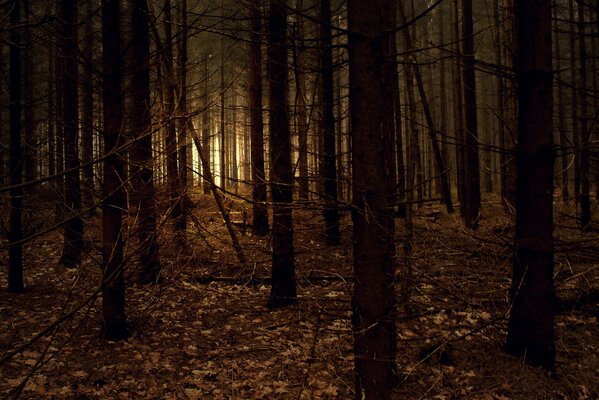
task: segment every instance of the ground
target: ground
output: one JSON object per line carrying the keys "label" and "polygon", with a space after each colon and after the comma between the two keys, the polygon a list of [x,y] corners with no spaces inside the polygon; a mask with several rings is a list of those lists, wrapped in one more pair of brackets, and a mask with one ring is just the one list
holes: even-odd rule
{"label": "ground", "polygon": [[[220,217],[209,196],[192,195],[194,222],[189,225],[185,242],[171,233],[165,224],[160,238],[164,280],[156,286],[136,286],[134,256],[128,266],[127,310],[132,337],[116,344],[102,339],[99,297],[99,217],[86,219],[86,254],[80,269],[63,270],[56,266],[62,241],[59,231],[41,236],[26,246],[25,294],[0,293],[0,397],[33,399],[353,399],[353,366],[350,315],[351,276],[351,226],[348,214],[344,216],[342,244],[328,248],[322,238],[322,219],[317,211],[294,211],[299,304],[272,312],[265,307],[269,291],[269,238],[256,238],[243,224],[251,214],[242,203],[232,205],[248,265],[239,266]],[[416,211],[413,253],[407,258],[403,251],[404,227],[401,219],[397,219],[398,311],[398,364],[400,384],[394,394],[397,399],[599,399],[599,328],[598,324],[599,244],[596,232],[581,234],[571,216],[572,210],[556,202],[556,287],[559,298],[557,322],[557,371],[554,377],[502,352],[509,307],[508,290],[511,274],[511,221],[492,198],[483,207],[481,226],[475,233],[464,228],[456,215],[447,215],[439,205],[425,205]],[[6,259],[2,253],[0,263],[4,276]],[[134,255],[133,243],[126,250]]]}

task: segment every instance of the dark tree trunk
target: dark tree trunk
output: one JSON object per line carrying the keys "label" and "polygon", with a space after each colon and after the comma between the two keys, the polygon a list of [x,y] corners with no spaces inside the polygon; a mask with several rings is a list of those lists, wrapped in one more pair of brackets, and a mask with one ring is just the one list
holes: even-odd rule
{"label": "dark tree trunk", "polygon": [[454,52],[456,59],[453,66],[453,97],[454,107],[453,111],[454,117],[454,132],[456,147],[456,157],[458,197],[460,204],[460,215],[463,219],[466,214],[466,208],[467,204],[466,195],[466,180],[464,126],[462,73],[460,40],[459,18],[459,0],[453,0],[452,16]]}
{"label": "dark tree trunk", "polygon": [[48,82],[48,106],[47,110],[48,128],[47,136],[48,146],[48,175],[53,176],[56,172],[55,156],[56,148],[55,139],[56,141],[56,120],[55,97],[55,90],[56,86],[55,77],[55,61],[56,54],[50,50],[48,60],[48,74],[47,78]]}
{"label": "dark tree trunk", "polygon": [[465,117],[465,161],[465,165],[466,190],[465,194],[466,206],[464,218],[466,226],[473,228],[477,228],[480,209],[480,176],[478,146],[478,127],[475,70],[474,43],[473,21],[472,10],[472,0],[462,0],[462,32],[463,54],[463,79],[464,95]]}
{"label": "dark tree trunk", "polygon": [[566,130],[566,124],[565,120],[566,114],[564,100],[563,80],[561,62],[561,48],[558,31],[559,27],[558,20],[558,12],[557,3],[555,0],[552,4],[554,14],[554,34],[555,52],[557,83],[558,121],[557,125],[558,127],[560,143],[559,147],[561,155],[560,159],[561,163],[559,167],[561,170],[561,198],[565,204],[569,198],[569,193],[568,160],[570,147]]}
{"label": "dark tree trunk", "polygon": [[158,282],[160,270],[159,250],[156,226],[156,212],[155,193],[153,177],[152,136],[150,81],[150,66],[149,62],[150,54],[148,8],[147,0],[133,0],[131,8],[132,34],[132,49],[136,63],[136,67],[133,71],[131,79],[131,95],[132,135],[135,141],[130,153],[130,157],[134,167],[134,173],[132,177],[132,184],[135,202],[139,214],[137,234],[139,243],[139,282],[145,284]]}
{"label": "dark tree trunk", "polygon": [[178,57],[179,75],[179,84],[180,88],[178,102],[178,137],[179,185],[179,194],[181,197],[179,204],[181,216],[176,221],[176,227],[178,231],[185,232],[187,227],[187,217],[186,213],[188,182],[189,181],[188,164],[188,154],[190,147],[187,143],[189,136],[187,130],[187,72],[188,50],[187,0],[181,0],[180,7],[180,32]]}
{"label": "dark tree trunk", "polygon": [[272,239],[273,243],[272,266],[272,287],[267,307],[272,309],[286,306],[297,302],[294,259],[292,212],[291,208],[293,189],[293,183],[290,142],[290,132],[288,114],[288,84],[286,0],[270,0],[270,6],[268,20],[268,47],[267,51],[269,78],[270,138],[271,168],[271,185],[273,209]]}
{"label": "dark tree trunk", "polygon": [[82,113],[82,161],[84,165],[82,169],[82,179],[83,203],[86,208],[91,207],[94,201],[94,181],[93,166],[91,163],[93,156],[93,142],[94,128],[93,113],[94,105],[93,96],[94,92],[93,75],[94,62],[93,57],[94,35],[93,28],[95,8],[93,0],[87,0],[86,5],[85,42],[83,53],[83,70],[82,77],[83,99],[82,104],[83,108]]}
{"label": "dark tree trunk", "polygon": [[76,267],[80,262],[83,245],[83,220],[80,214],[81,210],[81,190],[79,170],[78,143],[79,110],[78,81],[78,68],[77,17],[78,13],[77,0],[61,0],[63,32],[63,53],[65,66],[63,80],[63,111],[65,170],[70,171],[65,174],[65,209],[68,219],[65,225],[63,251],[59,263],[68,268]]}
{"label": "dark tree trunk", "polygon": [[356,370],[355,399],[390,399],[392,390],[397,382],[396,357],[396,341],[394,283],[395,269],[394,260],[395,250],[393,209],[389,194],[394,185],[388,166],[389,156],[388,137],[390,133],[384,130],[384,94],[388,83],[383,78],[385,32],[395,32],[387,29],[385,18],[380,12],[385,6],[384,0],[365,2],[358,0],[349,0],[348,6],[350,101],[350,112],[352,128],[353,162],[353,195],[352,208],[354,244],[354,292],[352,297],[355,366]]}
{"label": "dark tree trunk", "polygon": [[304,37],[305,33],[304,26],[304,17],[301,13],[305,12],[303,4],[303,0],[297,0],[296,4],[297,16],[293,31],[293,61],[295,77],[296,90],[295,113],[297,125],[298,147],[298,167],[299,177],[297,178],[299,186],[298,194],[300,199],[305,200],[309,199],[308,155],[308,132],[309,128],[308,119],[308,111],[306,105],[306,77],[304,65],[306,61],[305,56],[305,44]]}
{"label": "dark tree trunk", "polygon": [[[201,131],[202,139],[202,149],[204,153],[204,157],[207,161],[208,165],[210,165],[210,128],[209,124],[210,117],[209,84],[210,77],[209,76],[209,53],[205,50],[203,57],[203,70],[204,74],[203,78],[201,99],[202,97],[202,133]],[[211,183],[205,179],[205,171],[202,170],[203,174],[203,183],[202,185],[204,194],[209,194],[211,191]]]}
{"label": "dark tree trunk", "polygon": [[[225,111],[225,107],[226,93],[227,89],[225,83],[225,56],[224,31],[220,39],[220,111],[220,128],[219,137],[220,141],[219,146],[221,186],[225,190],[227,186],[228,171],[227,170],[228,166],[226,157],[227,157],[226,147],[227,143],[226,136]],[[221,10],[224,10],[222,0],[221,1]],[[224,22],[224,15],[221,16]]]}
{"label": "dark tree trunk", "polygon": [[526,357],[526,362],[553,370],[556,356],[554,322],[553,253],[553,189],[554,163],[552,121],[552,60],[551,37],[551,4],[545,0],[516,0],[517,39],[518,43],[517,70],[518,98],[519,107],[518,116],[517,174],[515,252],[513,263],[514,268],[511,293],[513,303],[510,314],[506,351],[520,357]]}
{"label": "dark tree trunk", "polygon": [[164,53],[162,58],[165,65],[165,73],[163,76],[164,103],[165,121],[165,140],[166,160],[168,184],[171,210],[170,215],[174,223],[175,229],[180,229],[181,225],[180,220],[182,217],[179,177],[177,142],[177,135],[175,121],[175,114],[176,110],[175,99],[176,84],[173,66],[173,48],[171,4],[171,0],[165,0],[163,9],[164,17],[164,27],[165,37],[163,49]]}
{"label": "dark tree trunk", "polygon": [[23,189],[17,186],[22,183],[23,166],[21,142],[21,41],[20,27],[21,21],[21,6],[19,0],[14,0],[10,16],[10,22],[11,26],[10,33],[9,60],[10,75],[9,88],[9,127],[10,131],[9,144],[9,158],[8,169],[10,176],[10,183],[12,187],[10,190],[9,241],[8,258],[8,291],[13,292],[23,292],[24,288],[23,275],[23,247],[21,242],[23,238],[22,225],[22,201]]}
{"label": "dark tree trunk", "polygon": [[[572,27],[570,30],[569,40],[570,48],[570,61],[569,65],[570,69],[571,103],[572,138],[574,150],[574,188],[575,202],[578,204],[580,200],[581,176],[580,137],[579,123],[580,121],[578,89],[578,77],[576,63],[577,56],[576,53],[576,37],[578,36],[576,30]],[[569,0],[568,4],[569,20],[571,24],[574,24],[575,16],[574,0]]]}
{"label": "dark tree trunk", "polygon": [[23,90],[23,101],[22,106],[23,110],[24,146],[23,152],[24,174],[25,181],[29,182],[34,180],[36,176],[35,172],[37,165],[37,143],[35,135],[34,104],[34,97],[33,91],[34,83],[33,64],[34,46],[31,35],[30,16],[32,9],[30,4],[30,0],[22,0],[22,4],[24,16],[24,30],[23,34],[24,44],[22,51],[23,55],[23,72],[22,76]]}
{"label": "dark tree trunk", "polygon": [[124,280],[122,214],[125,207],[125,192],[122,180],[124,168],[122,152],[119,148],[122,144],[121,132],[123,119],[122,64],[120,25],[120,0],[102,0],[103,83],[102,89],[103,107],[103,121],[104,153],[106,157],[104,164],[103,201],[102,208],[103,243],[102,247],[103,263],[102,289],[104,337],[109,340],[118,341],[129,337],[125,312],[125,284]]}
{"label": "dark tree trunk", "polygon": [[325,240],[331,244],[337,244],[340,240],[339,225],[340,217],[337,202],[337,181],[335,137],[334,97],[333,78],[332,38],[331,29],[331,7],[330,0],[320,0],[320,10],[319,14],[320,24],[320,60],[322,92],[323,96],[321,102],[323,116],[324,144],[322,179],[324,187],[324,196],[325,206],[324,210],[325,228]]}
{"label": "dark tree trunk", "polygon": [[64,47],[62,41],[63,33],[61,9],[57,3],[56,7],[57,19],[55,23],[55,30],[56,36],[55,40],[56,54],[54,58],[55,69],[55,78],[54,76],[56,105],[55,118],[56,125],[55,144],[55,162],[56,174],[55,187],[56,195],[55,222],[61,222],[64,217],[64,192],[65,178],[63,174],[64,170],[64,133],[65,123],[64,118],[65,114],[64,109],[64,96],[65,66]]}
{"label": "dark tree trunk", "polygon": [[587,113],[587,69],[586,65],[587,61],[586,42],[585,38],[586,32],[586,28],[584,6],[581,1],[578,1],[578,22],[579,48],[579,57],[578,61],[579,65],[579,82],[577,86],[580,94],[579,124],[581,140],[580,173],[580,225],[583,230],[589,230],[591,223],[590,184],[590,151],[592,146]]}
{"label": "dark tree trunk", "polygon": [[266,235],[269,229],[268,220],[268,212],[266,204],[267,196],[264,167],[263,117],[262,110],[263,106],[262,97],[262,57],[261,34],[262,28],[260,4],[252,3],[249,7],[251,36],[249,48],[250,67],[249,102],[251,133],[252,192],[253,208],[253,218],[252,225],[253,233],[260,236]]}

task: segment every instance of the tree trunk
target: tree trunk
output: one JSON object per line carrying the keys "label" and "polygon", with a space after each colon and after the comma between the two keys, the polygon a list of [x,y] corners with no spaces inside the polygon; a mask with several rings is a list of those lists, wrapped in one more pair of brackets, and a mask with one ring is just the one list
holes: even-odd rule
{"label": "tree trunk", "polygon": [[80,262],[83,245],[83,220],[80,214],[81,210],[81,190],[79,170],[78,143],[79,109],[78,98],[78,78],[77,9],[77,0],[61,0],[63,23],[63,52],[65,69],[63,79],[63,105],[64,139],[65,171],[69,171],[65,176],[65,207],[68,219],[65,225],[63,250],[59,263],[68,268],[76,267]]}
{"label": "tree trunk", "polygon": [[[577,38],[576,30],[572,27],[570,30],[570,61],[569,65],[570,69],[571,101],[572,136],[574,151],[574,185],[575,203],[579,205],[580,199],[581,176],[580,135],[579,124],[580,120],[578,90],[578,82],[576,62],[576,36]],[[575,17],[574,0],[570,0],[568,8],[569,12],[569,20],[573,27]]]}
{"label": "tree trunk", "polygon": [[298,193],[300,199],[307,200],[309,196],[308,159],[308,147],[307,149],[309,127],[306,103],[306,78],[304,68],[305,59],[304,28],[304,16],[300,14],[305,12],[303,5],[303,0],[298,0],[296,4],[296,8],[298,12],[294,32],[293,44],[294,56],[294,67],[296,90],[295,112],[297,123],[298,147],[298,165],[299,175],[298,179],[299,189]]}
{"label": "tree trunk", "polygon": [[181,0],[180,7],[180,32],[178,57],[179,75],[179,84],[180,88],[178,100],[178,134],[179,188],[178,192],[180,197],[179,205],[180,209],[180,216],[176,221],[176,229],[181,232],[185,232],[187,227],[187,217],[186,213],[188,182],[189,181],[188,164],[188,154],[190,147],[187,143],[188,141],[187,122],[187,72],[188,50],[187,2],[187,0]]}
{"label": "tree trunk", "polygon": [[564,204],[569,200],[568,158],[571,147],[567,136],[565,118],[566,114],[564,102],[563,77],[561,67],[561,48],[558,30],[559,28],[557,6],[556,1],[553,2],[554,18],[554,31],[555,53],[557,82],[558,120],[558,127],[560,143],[559,147],[561,155],[560,159],[561,161],[560,169],[561,187],[562,192],[561,197]]}
{"label": "tree trunk", "polygon": [[23,56],[23,73],[22,77],[23,89],[23,101],[22,106],[23,110],[24,146],[23,152],[24,172],[24,179],[28,182],[32,181],[36,178],[35,169],[36,171],[38,151],[35,134],[34,101],[34,96],[33,92],[34,82],[33,66],[34,44],[31,36],[30,15],[32,11],[30,0],[22,0],[22,4],[24,15],[24,29],[23,33],[24,45],[22,50]]}
{"label": "tree trunk", "polygon": [[132,135],[135,141],[130,153],[130,157],[134,167],[134,173],[132,177],[132,183],[139,224],[137,231],[139,246],[139,273],[138,280],[143,284],[158,282],[160,270],[159,250],[156,226],[156,208],[153,175],[152,142],[152,134],[150,80],[150,45],[149,36],[148,5],[147,0],[132,0],[131,12],[132,30],[132,51],[137,64],[132,73],[131,82],[131,92],[132,98],[131,107]]}
{"label": "tree trunk", "polygon": [[587,60],[586,43],[585,39],[586,31],[584,5],[578,0],[578,16],[579,54],[579,78],[577,87],[580,94],[580,104],[579,124],[581,140],[580,173],[580,222],[582,230],[589,230],[591,223],[590,184],[590,152],[592,144],[590,131],[588,127],[587,104],[587,69],[586,64]]}
{"label": "tree trunk", "polygon": [[23,272],[23,246],[21,242],[23,238],[22,225],[22,201],[23,189],[18,186],[22,183],[23,165],[21,139],[21,43],[20,25],[21,21],[21,6],[19,0],[14,0],[10,14],[10,25],[9,66],[10,70],[9,93],[9,127],[10,131],[9,140],[9,156],[8,171],[10,175],[10,207],[8,241],[9,239],[8,258],[8,291],[20,293],[24,291]]}
{"label": "tree trunk", "polygon": [[293,190],[292,186],[293,182],[291,159],[290,134],[288,115],[288,86],[286,0],[270,0],[270,6],[268,20],[268,58],[270,109],[270,120],[271,187],[273,206],[273,220],[272,237],[273,243],[272,266],[272,287],[267,307],[272,309],[286,306],[297,302],[296,291],[294,257],[292,215],[291,207]]}
{"label": "tree trunk", "polygon": [[464,128],[463,88],[462,81],[462,67],[461,62],[462,54],[460,44],[460,34],[459,23],[460,19],[459,12],[459,0],[453,0],[452,15],[453,36],[452,41],[454,45],[453,51],[455,55],[455,59],[452,72],[453,76],[453,100],[454,106],[453,111],[454,133],[456,158],[458,197],[460,204],[460,215],[463,219],[466,213],[466,203],[465,194],[466,190],[465,165]]}
{"label": "tree trunk", "polygon": [[383,68],[386,53],[384,47],[385,35],[395,32],[387,26],[388,19],[379,13],[385,6],[384,0],[375,0],[368,2],[348,0],[348,29],[350,33],[348,41],[350,85],[350,112],[352,128],[353,162],[353,203],[352,211],[354,243],[354,292],[352,297],[355,366],[356,370],[355,399],[390,399],[392,390],[397,383],[394,281],[395,271],[394,258],[395,252],[393,206],[389,195],[394,185],[388,166],[389,156],[388,137],[390,133],[384,130],[384,95],[388,82],[384,81]]}
{"label": "tree trunk", "polygon": [[320,67],[322,76],[321,81],[323,95],[321,102],[323,116],[324,146],[322,178],[324,189],[324,198],[325,240],[332,245],[340,242],[339,223],[340,219],[337,202],[337,182],[335,136],[333,69],[330,0],[320,0],[320,10],[319,14],[320,24]]}
{"label": "tree trunk", "polygon": [[183,217],[181,207],[182,200],[179,190],[180,185],[179,178],[177,139],[175,120],[176,105],[175,104],[175,92],[176,82],[174,82],[175,76],[173,66],[173,49],[171,4],[171,0],[165,0],[163,9],[164,17],[164,27],[165,37],[163,49],[164,53],[162,58],[165,66],[165,71],[163,77],[164,102],[165,122],[165,141],[167,173],[171,211],[170,216],[174,223],[175,229],[180,230],[182,226],[181,221]]}
{"label": "tree trunk", "polygon": [[93,0],[86,1],[86,15],[84,47],[83,54],[83,62],[82,85],[83,90],[82,113],[82,130],[81,134],[82,140],[81,146],[82,154],[82,161],[84,165],[82,169],[82,180],[83,202],[85,208],[91,207],[94,202],[94,181],[93,164],[91,164],[93,157],[93,142],[94,128],[93,111],[94,103],[93,99],[94,89],[94,77],[93,73],[94,65],[93,54],[94,38],[93,25],[94,21],[95,5]]}
{"label": "tree trunk", "polygon": [[124,280],[122,214],[125,204],[125,192],[122,180],[124,168],[121,147],[123,115],[122,70],[120,23],[120,0],[102,0],[103,84],[102,88],[104,153],[106,157],[104,164],[103,200],[102,209],[103,243],[102,248],[103,260],[102,293],[103,307],[104,337],[109,340],[118,341],[129,337],[125,312],[125,284]]}
{"label": "tree trunk", "polygon": [[551,36],[551,4],[545,0],[516,0],[518,54],[517,58],[518,112],[517,187],[514,268],[511,293],[513,303],[510,314],[506,349],[509,353],[525,358],[528,363],[554,370],[556,353],[554,324],[553,251],[553,189],[554,163],[552,121],[552,59]]}
{"label": "tree trunk", "polygon": [[252,230],[255,235],[263,236],[267,234],[269,229],[268,220],[268,212],[266,204],[267,196],[264,167],[263,107],[262,96],[262,57],[261,34],[262,29],[261,4],[252,3],[249,8],[251,37],[249,47],[250,70],[249,99],[249,105],[251,132],[252,194],[252,207],[253,213]]}
{"label": "tree trunk", "polygon": [[[202,148],[204,152],[204,157],[208,162],[208,166],[210,163],[210,117],[209,84],[210,77],[209,76],[209,54],[206,50],[203,55],[203,79],[201,96],[202,102]],[[210,194],[210,183],[205,180],[205,171],[202,170],[203,176],[203,182],[202,186],[204,194]]]}
{"label": "tree trunk", "polygon": [[478,146],[478,127],[475,70],[474,41],[472,7],[472,0],[462,0],[462,32],[463,54],[463,79],[464,95],[465,117],[465,150],[466,206],[465,223],[468,228],[475,228],[478,226],[478,221],[480,210],[480,176]]}

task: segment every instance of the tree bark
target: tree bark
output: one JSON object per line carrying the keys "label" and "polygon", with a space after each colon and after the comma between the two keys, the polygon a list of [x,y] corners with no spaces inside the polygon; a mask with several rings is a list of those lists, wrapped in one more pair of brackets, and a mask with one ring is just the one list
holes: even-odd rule
{"label": "tree bark", "polygon": [[352,208],[354,253],[354,290],[352,300],[352,320],[354,336],[355,378],[355,399],[390,399],[392,390],[397,383],[394,281],[395,271],[394,258],[395,254],[393,209],[389,194],[394,185],[388,166],[389,156],[388,137],[390,133],[384,130],[384,95],[387,83],[384,78],[383,67],[385,60],[385,35],[395,32],[386,25],[386,19],[380,12],[385,6],[384,0],[365,2],[358,0],[349,0],[348,5],[350,107],[353,153],[353,195]]}
{"label": "tree bark", "polygon": [[94,103],[93,99],[94,91],[94,77],[93,73],[94,63],[93,57],[94,35],[93,28],[95,10],[94,5],[95,1],[87,0],[85,14],[86,12],[85,34],[83,54],[83,62],[82,85],[83,90],[81,135],[82,139],[81,147],[82,153],[82,161],[84,165],[82,169],[82,181],[83,203],[86,208],[91,207],[94,202],[94,177],[92,160],[93,156],[93,142],[94,128],[93,113]]}
{"label": "tree bark", "polygon": [[286,306],[297,302],[294,257],[292,215],[291,206],[293,194],[293,181],[291,161],[290,134],[288,115],[288,85],[286,0],[270,0],[270,6],[268,20],[268,68],[269,74],[270,120],[271,185],[273,208],[272,238],[273,242],[272,267],[272,286],[269,300],[267,306],[272,309]]}
{"label": "tree bark", "polygon": [[550,3],[545,0],[516,0],[517,34],[518,48],[517,63],[518,105],[517,184],[514,268],[511,293],[513,303],[510,314],[506,351],[520,357],[526,357],[526,362],[554,370],[556,353],[554,324],[553,251],[553,189],[554,163],[552,121],[553,88],[552,82],[551,13]]}
{"label": "tree bark", "polygon": [[182,216],[181,204],[182,202],[180,191],[178,157],[177,136],[175,120],[176,107],[175,102],[175,89],[176,85],[173,64],[172,9],[170,0],[165,0],[163,8],[164,18],[164,27],[165,37],[162,50],[164,51],[163,59],[165,71],[163,75],[163,82],[162,86],[164,91],[165,133],[165,140],[166,160],[168,184],[170,201],[169,206],[171,207],[170,216],[173,220],[175,229],[180,230],[182,226],[181,222]]}
{"label": "tree bark", "polygon": [[480,210],[480,176],[478,146],[478,127],[475,70],[474,40],[472,8],[472,0],[462,0],[462,32],[463,54],[463,77],[465,116],[465,144],[466,191],[465,195],[466,206],[464,218],[466,226],[470,228],[476,228],[478,225],[478,221]]}
{"label": "tree bark", "polygon": [[187,125],[187,73],[188,51],[187,0],[181,0],[180,5],[180,32],[178,57],[179,75],[179,85],[180,87],[178,101],[178,146],[179,176],[179,187],[178,191],[180,196],[179,206],[180,210],[180,216],[176,221],[176,229],[181,232],[185,232],[187,228],[187,217],[186,212],[188,184],[189,186],[188,155],[189,151]]}
{"label": "tree bark", "polygon": [[[208,166],[210,163],[210,114],[209,89],[209,83],[210,79],[209,74],[209,54],[206,50],[203,55],[203,59],[202,63],[203,69],[203,79],[201,96],[202,102],[202,148],[204,152],[204,157],[208,162]],[[202,170],[203,174],[203,181],[202,188],[204,194],[210,194],[210,183],[205,180],[205,171]]]}
{"label": "tree bark", "polygon": [[340,240],[339,225],[340,217],[337,202],[337,180],[335,137],[334,96],[333,77],[332,37],[331,30],[331,7],[330,0],[320,0],[320,9],[319,13],[320,25],[320,59],[322,94],[321,104],[323,117],[324,145],[322,179],[324,187],[324,198],[325,240],[330,244],[338,244]]}
{"label": "tree bark", "polygon": [[130,158],[134,168],[132,183],[139,224],[137,231],[139,246],[139,273],[138,280],[143,284],[155,283],[159,280],[160,268],[159,250],[156,226],[156,212],[155,193],[153,177],[152,136],[150,81],[150,51],[148,9],[147,0],[132,0],[131,14],[132,28],[132,49],[134,57],[137,63],[131,78],[131,95],[132,135],[135,142],[131,149]]}
{"label": "tree bark", "polygon": [[299,178],[298,176],[299,189],[298,193],[300,199],[307,200],[309,196],[308,155],[308,147],[307,149],[309,127],[306,103],[306,79],[304,67],[305,60],[304,25],[304,16],[300,14],[304,12],[303,0],[297,0],[296,7],[298,13],[294,31],[294,40],[293,44],[294,56],[294,68],[296,88],[296,93],[295,112],[297,123],[298,147],[298,162]]}
{"label": "tree bark", "polygon": [[61,0],[60,4],[62,17],[63,33],[62,40],[64,61],[63,92],[64,149],[65,161],[65,170],[70,171],[65,176],[65,207],[68,219],[65,225],[64,236],[64,246],[59,263],[68,268],[76,267],[80,263],[83,244],[83,220],[80,214],[81,210],[81,192],[80,177],[78,168],[80,164],[78,155],[79,107],[78,84],[78,62],[77,21],[78,9],[76,0]]}
{"label": "tree bark", "polygon": [[268,220],[268,210],[266,205],[267,195],[264,166],[263,108],[262,93],[262,54],[261,37],[262,27],[261,4],[252,2],[249,9],[250,15],[250,37],[249,52],[250,65],[249,106],[251,131],[252,199],[252,206],[253,214],[252,229],[254,234],[260,236],[266,235],[269,229]]}
{"label": "tree bark", "polygon": [[14,0],[10,14],[10,26],[9,65],[10,71],[9,94],[9,161],[8,166],[11,188],[9,193],[10,197],[9,232],[8,238],[9,242],[8,255],[8,291],[19,293],[24,291],[23,272],[23,246],[21,242],[23,238],[22,225],[22,201],[23,189],[17,185],[22,184],[23,165],[21,139],[21,43],[20,25],[21,21],[21,6],[19,0]]}
{"label": "tree bark", "polygon": [[580,225],[583,230],[588,230],[591,225],[590,179],[590,152],[592,144],[590,131],[588,126],[587,105],[587,69],[586,65],[587,59],[586,42],[585,38],[586,32],[585,14],[584,5],[578,0],[578,13],[579,57],[578,61],[579,69],[579,78],[577,87],[579,94],[580,104],[579,124],[581,140],[580,157],[580,195],[579,199],[580,207]]}
{"label": "tree bark", "polygon": [[125,207],[125,192],[122,179],[124,169],[123,154],[120,148],[122,144],[123,103],[122,84],[122,57],[120,45],[120,0],[102,0],[103,79],[102,84],[104,153],[106,157],[104,164],[103,200],[102,209],[103,243],[102,247],[103,261],[102,289],[104,333],[105,338],[112,341],[123,340],[129,336],[125,312],[125,285],[124,276],[122,214]]}

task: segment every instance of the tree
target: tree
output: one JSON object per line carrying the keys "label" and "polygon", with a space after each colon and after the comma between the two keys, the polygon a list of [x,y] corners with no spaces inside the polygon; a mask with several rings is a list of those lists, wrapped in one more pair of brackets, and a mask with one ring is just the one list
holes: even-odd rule
{"label": "tree", "polygon": [[180,210],[180,215],[176,222],[178,231],[185,232],[187,225],[187,216],[186,214],[188,178],[189,174],[188,167],[188,155],[190,147],[187,143],[188,139],[187,124],[187,83],[188,43],[187,0],[182,0],[180,4],[180,39],[178,43],[179,87],[178,108],[178,134],[179,186],[179,193],[181,197],[179,204]]}
{"label": "tree", "polygon": [[93,119],[94,101],[94,62],[93,58],[94,34],[94,26],[95,2],[91,0],[86,2],[86,18],[84,36],[83,63],[82,84],[83,88],[81,136],[82,138],[82,161],[84,165],[82,169],[83,204],[87,207],[92,207],[94,200],[94,176],[92,160],[93,158],[93,149],[94,123]]}
{"label": "tree", "polygon": [[478,126],[475,69],[474,40],[472,8],[472,0],[462,0],[462,26],[463,60],[462,77],[465,112],[465,127],[463,148],[465,152],[464,158],[465,176],[466,180],[465,185],[465,194],[464,199],[466,203],[464,219],[467,227],[474,228],[478,225],[478,221],[480,210],[480,176],[478,146]]}
{"label": "tree", "polygon": [[553,91],[552,80],[551,12],[550,2],[543,0],[516,0],[517,40],[518,44],[517,61],[518,109],[518,141],[516,154],[517,164],[515,247],[511,293],[513,306],[510,313],[506,351],[519,357],[525,357],[527,362],[554,370],[556,353],[554,324],[553,251],[553,192],[554,162],[552,120]]}
{"label": "tree", "polygon": [[172,9],[170,0],[165,0],[163,7],[165,39],[161,48],[163,52],[162,59],[164,65],[162,86],[164,93],[163,97],[165,118],[165,142],[167,173],[169,190],[170,204],[170,216],[174,223],[175,228],[179,230],[185,226],[179,221],[183,218],[181,206],[181,197],[179,179],[179,172],[177,142],[177,135],[175,121],[176,106],[175,101],[176,84],[173,63]]}
{"label": "tree", "polygon": [[585,37],[586,33],[586,24],[585,19],[584,6],[581,1],[578,1],[578,23],[579,45],[579,81],[577,86],[580,93],[579,125],[581,138],[580,159],[580,193],[579,197],[580,207],[580,222],[582,230],[586,230],[590,228],[591,220],[590,184],[590,152],[592,144],[591,139],[591,134],[588,125],[587,106],[588,102],[587,89],[587,54]]}
{"label": "tree", "polygon": [[339,225],[340,217],[337,202],[337,179],[335,137],[334,98],[333,77],[332,39],[331,28],[331,7],[330,0],[320,0],[320,10],[319,14],[320,24],[320,54],[321,82],[323,126],[324,135],[323,142],[323,168],[322,173],[325,205],[324,209],[325,229],[325,240],[331,244],[337,244],[340,240]]}
{"label": "tree", "polygon": [[103,236],[102,250],[103,258],[102,293],[103,307],[104,337],[109,340],[118,341],[129,337],[125,312],[125,292],[123,250],[122,213],[125,207],[125,192],[122,180],[124,168],[121,146],[122,146],[123,101],[122,88],[122,58],[120,46],[120,0],[102,0],[103,77],[102,82],[104,154],[105,154],[104,169],[102,216]]}
{"label": "tree", "polygon": [[74,0],[61,0],[60,4],[61,12],[62,38],[64,74],[62,85],[62,103],[64,138],[65,184],[65,206],[68,217],[65,226],[63,251],[59,263],[68,268],[76,267],[80,262],[83,245],[83,220],[81,216],[81,190],[79,170],[78,145],[79,118],[78,73],[78,60],[77,23],[78,3]]}
{"label": "tree", "polygon": [[19,0],[14,0],[10,14],[10,36],[9,59],[10,76],[9,89],[9,124],[10,134],[8,171],[10,175],[10,200],[9,243],[8,290],[12,292],[23,292],[24,288],[23,277],[23,263],[22,200],[23,189],[19,186],[22,182],[23,166],[21,142],[21,35],[19,31],[21,20],[21,6]]}
{"label": "tree", "polygon": [[262,28],[260,3],[252,2],[249,6],[250,35],[249,54],[250,69],[249,74],[249,106],[251,135],[252,195],[252,209],[253,213],[252,228],[254,234],[261,236],[267,235],[269,229],[268,220],[268,212],[266,204],[267,197],[264,166],[264,160],[262,86],[262,57],[261,34]]}
{"label": "tree", "polygon": [[156,208],[152,161],[152,124],[150,110],[151,99],[150,88],[150,51],[148,9],[147,0],[132,0],[131,14],[132,28],[132,43],[131,47],[137,64],[132,73],[131,80],[131,94],[132,136],[135,141],[130,152],[130,157],[133,164],[132,185],[133,189],[132,204],[137,208],[139,225],[137,231],[139,246],[139,255],[140,267],[138,280],[143,284],[155,283],[159,280],[160,267],[159,250],[156,226]]}
{"label": "tree", "polygon": [[385,24],[386,18],[380,12],[385,6],[384,0],[365,2],[358,0],[348,0],[350,110],[353,152],[352,179],[353,196],[352,207],[354,249],[354,290],[352,300],[352,318],[354,337],[354,351],[356,374],[355,399],[389,399],[391,391],[397,382],[396,363],[396,341],[394,284],[395,270],[394,258],[395,250],[393,209],[389,194],[394,185],[387,163],[389,159],[388,132],[383,129],[384,111],[383,104],[386,83],[381,72],[385,61],[384,36],[395,31]]}
{"label": "tree", "polygon": [[269,101],[270,117],[269,121],[271,166],[271,186],[273,207],[272,238],[273,243],[272,264],[272,286],[269,300],[267,306],[272,309],[286,306],[297,302],[296,294],[293,237],[292,213],[291,208],[293,188],[288,110],[288,84],[286,0],[270,0],[269,4],[268,27],[268,46],[267,51],[269,79]]}

